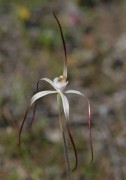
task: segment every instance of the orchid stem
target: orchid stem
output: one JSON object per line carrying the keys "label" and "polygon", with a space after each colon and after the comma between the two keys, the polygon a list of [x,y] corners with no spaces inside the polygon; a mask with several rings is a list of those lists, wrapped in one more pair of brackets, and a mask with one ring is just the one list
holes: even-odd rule
{"label": "orchid stem", "polygon": [[64,153],[66,161],[67,171],[67,179],[70,180],[71,180],[70,166],[68,154],[67,146],[65,134],[65,129],[63,125],[63,111],[61,99],[60,95],[58,93],[57,98],[57,99],[59,110],[59,118],[61,131],[63,139],[63,143]]}

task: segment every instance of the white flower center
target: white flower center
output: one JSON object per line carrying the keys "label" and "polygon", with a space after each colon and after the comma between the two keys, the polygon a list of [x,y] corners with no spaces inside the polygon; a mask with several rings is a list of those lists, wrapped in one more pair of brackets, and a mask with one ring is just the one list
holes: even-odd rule
{"label": "white flower center", "polygon": [[58,77],[57,77],[53,80],[55,88],[58,90],[59,90],[63,91],[65,88],[68,82],[68,80],[66,83],[66,78],[62,75]]}

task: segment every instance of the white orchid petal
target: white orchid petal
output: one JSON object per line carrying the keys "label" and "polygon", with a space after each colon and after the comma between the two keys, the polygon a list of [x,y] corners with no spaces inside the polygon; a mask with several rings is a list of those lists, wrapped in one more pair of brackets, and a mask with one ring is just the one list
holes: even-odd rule
{"label": "white orchid petal", "polygon": [[56,89],[57,90],[53,81],[47,78],[41,78],[40,80],[46,81],[47,82],[53,86],[55,90]]}
{"label": "white orchid petal", "polygon": [[49,94],[57,93],[57,91],[53,91],[49,90],[47,91],[42,91],[35,94],[31,99],[30,106],[37,100],[40,98]]}
{"label": "white orchid petal", "polygon": [[60,93],[62,100],[64,112],[66,119],[69,120],[69,103],[66,96],[60,91],[59,93]]}

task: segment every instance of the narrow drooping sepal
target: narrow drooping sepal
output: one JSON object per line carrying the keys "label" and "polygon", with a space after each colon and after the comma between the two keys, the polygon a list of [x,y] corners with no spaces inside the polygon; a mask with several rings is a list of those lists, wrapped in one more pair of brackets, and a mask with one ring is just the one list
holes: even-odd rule
{"label": "narrow drooping sepal", "polygon": [[75,165],[73,169],[72,168],[72,172],[75,171],[78,165],[78,159],[76,147],[71,133],[70,131],[69,122],[67,122],[67,128],[70,139],[73,147],[75,158]]}
{"label": "narrow drooping sepal", "polygon": [[36,93],[31,99],[30,105],[28,107],[26,112],[25,113],[24,118],[21,125],[19,132],[19,140],[18,144],[20,147],[21,141],[21,133],[25,122],[29,111],[31,106],[32,106],[32,104],[38,100],[40,98],[49,94],[57,93],[57,91],[41,91],[43,92]]}
{"label": "narrow drooping sepal", "polygon": [[88,99],[85,95],[78,91],[74,90],[69,90],[64,93],[67,93],[71,94],[71,93],[83,96],[86,100],[88,104],[88,121],[89,135],[89,139],[91,151],[91,159],[90,163],[94,162],[93,161],[93,149],[92,138],[91,129],[90,116],[91,116],[90,113],[90,103]]}
{"label": "narrow drooping sepal", "polygon": [[20,127],[19,131],[18,144],[20,147],[21,143],[21,135],[23,127],[27,117],[28,113],[30,109],[30,107],[29,105],[25,113],[24,118]]}
{"label": "narrow drooping sepal", "polygon": [[54,11],[53,14],[57,22],[59,27],[62,40],[64,50],[65,56],[64,66],[63,70],[63,74],[67,79],[67,55],[66,46],[63,34],[62,28],[60,23]]}

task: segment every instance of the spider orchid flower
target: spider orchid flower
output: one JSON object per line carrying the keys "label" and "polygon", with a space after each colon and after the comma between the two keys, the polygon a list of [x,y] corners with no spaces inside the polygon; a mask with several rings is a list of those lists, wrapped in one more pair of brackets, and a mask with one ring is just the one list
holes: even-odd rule
{"label": "spider orchid flower", "polygon": [[[19,146],[20,144],[21,134],[23,127],[25,121],[30,108],[33,104],[35,104],[33,114],[31,125],[34,119],[36,106],[36,101],[41,98],[47,95],[52,94],[57,94],[61,99],[62,106],[64,114],[66,121],[65,121],[67,125],[68,133],[73,146],[76,162],[75,166],[73,170],[73,171],[76,169],[78,161],[77,157],[77,153],[75,145],[69,128],[69,104],[68,100],[66,96],[68,94],[76,94],[81,96],[86,99],[86,100],[88,104],[88,120],[89,134],[89,138],[91,150],[92,157],[91,160],[91,164],[93,160],[93,150],[91,133],[90,116],[90,104],[88,98],[83,94],[79,91],[75,90],[69,90],[65,91],[65,89],[68,83],[67,78],[67,58],[66,47],[65,43],[61,26],[58,19],[53,11],[53,14],[58,24],[60,30],[63,46],[65,54],[65,58],[63,70],[63,74],[53,79],[53,81],[47,78],[42,78],[38,81],[37,86],[37,92],[31,99],[30,104],[25,114],[24,119],[21,125],[19,133]],[[47,90],[38,92],[39,81],[40,83],[41,81],[45,81],[51,85],[54,89],[55,90]]]}

